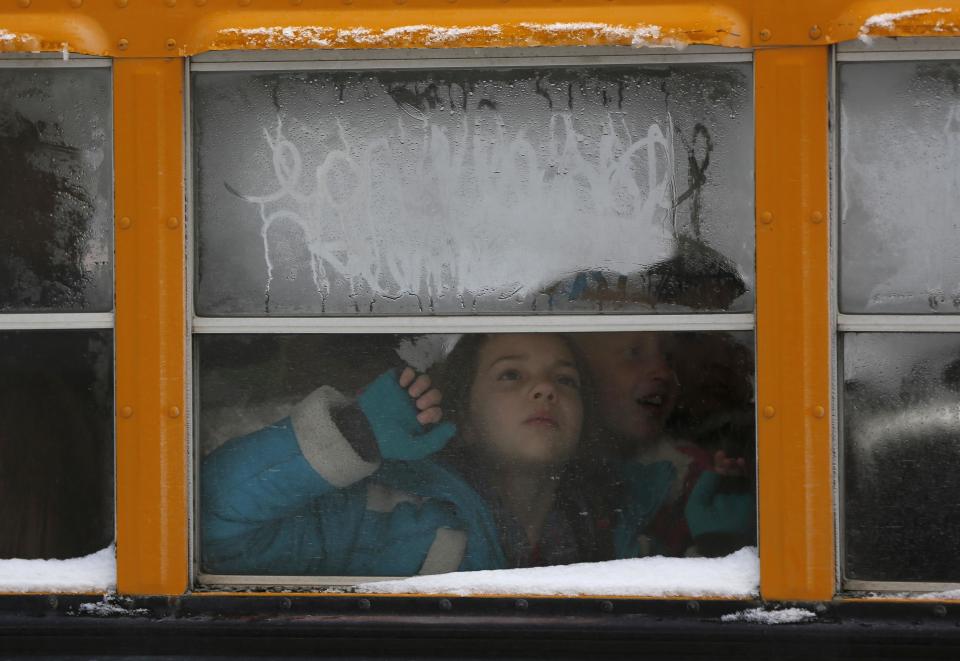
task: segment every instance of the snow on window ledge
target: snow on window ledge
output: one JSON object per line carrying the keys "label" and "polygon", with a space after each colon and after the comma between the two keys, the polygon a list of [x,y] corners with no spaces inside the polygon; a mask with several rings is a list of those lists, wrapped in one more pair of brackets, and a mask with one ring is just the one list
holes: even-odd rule
{"label": "snow on window ledge", "polygon": [[579,596],[584,595],[670,597],[674,596],[747,598],[756,597],[759,591],[759,559],[756,547],[748,547],[722,558],[679,558],[653,557],[559,566],[504,570],[460,572],[367,583],[358,587],[357,592],[387,594],[448,594],[460,596],[500,594],[556,596]]}
{"label": "snow on window ledge", "polygon": [[0,560],[0,593],[50,592],[101,593],[114,591],[116,582],[116,568],[115,549],[112,545],[95,553],[79,558],[61,560],[55,559],[44,560],[6,559]]}

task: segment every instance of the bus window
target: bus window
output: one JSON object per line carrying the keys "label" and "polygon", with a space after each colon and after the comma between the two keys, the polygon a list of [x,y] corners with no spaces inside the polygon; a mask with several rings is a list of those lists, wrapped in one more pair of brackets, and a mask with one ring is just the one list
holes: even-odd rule
{"label": "bus window", "polygon": [[[695,333],[622,332],[440,335],[215,334],[198,336],[195,351],[199,375],[200,569],[208,582],[271,582],[268,576],[367,577],[565,564],[646,556],[721,556],[756,543],[752,333]],[[405,378],[403,368],[413,362],[431,381],[418,389],[412,369]]]}
{"label": "bus window", "polygon": [[205,63],[191,74],[195,230],[194,347],[199,582],[206,585],[344,584],[368,577],[541,566],[658,555],[724,555],[756,542],[755,452],[753,416],[753,129],[751,65],[738,56],[726,61],[606,67],[538,67],[534,56],[499,70],[477,70],[465,59],[454,68],[325,70],[323,61],[260,72],[256,63]]}
{"label": "bus window", "polygon": [[0,205],[0,558],[73,558],[88,555],[110,545],[114,537],[113,405],[112,122],[110,69],[91,59],[82,66],[33,67],[29,61],[4,61],[0,67],[0,147],[5,165]]}
{"label": "bus window", "polygon": [[201,72],[193,74],[197,235],[196,303],[198,315],[210,316],[503,314],[708,311],[749,312],[753,310],[752,169],[750,65],[739,64],[652,66],[644,69],[520,68],[505,71]]}
{"label": "bus window", "polygon": [[931,61],[921,53],[900,49],[896,61],[883,61],[887,55],[864,50],[839,56],[840,234],[839,264],[840,358],[842,418],[841,473],[844,585],[850,589],[883,590],[925,589],[936,584],[960,583],[960,573],[953,566],[960,534],[960,508],[954,476],[960,469],[958,375],[960,336],[960,324],[947,315],[960,312],[960,277],[954,247],[960,240],[957,218],[960,183],[956,175],[960,150],[960,100],[956,85],[960,64],[950,59]]}
{"label": "bus window", "polygon": [[0,197],[4,221],[0,225],[0,312],[109,312],[113,305],[112,274],[112,157],[110,96],[111,80],[108,69],[14,69],[0,69],[0,148],[5,168]]}
{"label": "bus window", "polygon": [[846,574],[852,580],[960,583],[960,572],[955,563],[960,533],[960,474],[960,444],[956,443],[960,432],[960,335],[930,333],[852,333],[845,336],[843,349],[845,436]]}

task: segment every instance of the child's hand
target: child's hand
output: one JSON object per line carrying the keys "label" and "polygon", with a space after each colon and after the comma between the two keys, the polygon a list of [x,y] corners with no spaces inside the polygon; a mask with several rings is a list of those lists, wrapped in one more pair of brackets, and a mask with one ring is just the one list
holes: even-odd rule
{"label": "child's hand", "polygon": [[400,387],[406,389],[408,394],[413,400],[418,412],[416,417],[418,422],[423,425],[438,423],[442,417],[442,410],[439,405],[442,400],[442,394],[440,390],[431,387],[431,378],[425,374],[417,375],[414,369],[408,366],[403,369],[398,380]]}
{"label": "child's hand", "polygon": [[691,534],[695,540],[702,535],[721,533],[742,536],[749,536],[756,526],[756,505],[754,492],[722,492],[717,490],[724,475],[743,475],[743,459],[727,459],[722,451],[718,451],[716,456],[721,458],[715,470],[702,473],[688,499],[685,509],[685,515]]}
{"label": "child's hand", "polygon": [[718,450],[714,455],[714,472],[722,476],[728,476],[739,477],[746,475],[746,459],[743,457],[728,457],[723,450]]}
{"label": "child's hand", "polygon": [[[453,424],[448,422],[439,423],[443,413],[439,406],[442,396],[439,390],[432,388],[429,376],[418,375],[408,366],[398,375],[396,370],[390,370],[380,375],[357,397],[357,403],[367,419],[377,440],[381,456],[390,460],[418,460],[437,452],[454,436],[456,430]],[[429,430],[423,425],[434,425]]]}

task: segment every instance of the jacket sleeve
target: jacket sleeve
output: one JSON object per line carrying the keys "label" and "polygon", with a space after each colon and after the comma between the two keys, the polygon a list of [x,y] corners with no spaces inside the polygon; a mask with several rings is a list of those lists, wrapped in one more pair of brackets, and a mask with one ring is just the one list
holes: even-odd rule
{"label": "jacket sleeve", "polygon": [[203,570],[210,573],[304,574],[321,572],[324,564],[324,531],[321,519],[314,515],[316,499],[340,490],[346,490],[378,469],[380,461],[365,461],[335,425],[331,412],[348,404],[348,400],[332,388],[324,386],[315,391],[296,406],[289,417],[249,435],[231,440],[203,460],[200,479]]}

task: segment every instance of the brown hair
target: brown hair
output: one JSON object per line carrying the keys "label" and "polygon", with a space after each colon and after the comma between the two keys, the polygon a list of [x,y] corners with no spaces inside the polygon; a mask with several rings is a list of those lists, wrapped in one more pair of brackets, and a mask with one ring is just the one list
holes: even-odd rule
{"label": "brown hair", "polygon": [[[598,441],[592,380],[581,353],[568,336],[557,333],[572,354],[580,377],[580,394],[583,406],[583,416],[580,437],[575,454],[562,468],[558,476],[557,509],[565,514],[575,533],[581,561],[611,560],[613,553],[611,527],[619,486],[611,467],[603,461]],[[444,395],[443,406],[445,416],[461,429],[468,423],[470,414],[469,406],[471,389],[477,372],[479,353],[492,334],[469,334],[462,337],[444,362],[437,376],[437,382]],[[478,478],[475,450],[458,437],[442,451],[439,459],[453,467],[470,482],[476,484]]]}

